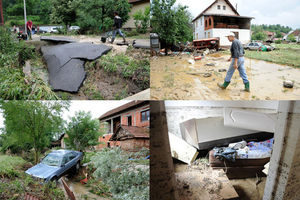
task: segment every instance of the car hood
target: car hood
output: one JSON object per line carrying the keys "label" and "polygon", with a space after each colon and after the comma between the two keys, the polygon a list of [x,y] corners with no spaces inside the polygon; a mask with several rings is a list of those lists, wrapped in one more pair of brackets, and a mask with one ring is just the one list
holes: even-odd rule
{"label": "car hood", "polygon": [[46,179],[47,178],[53,174],[53,173],[59,169],[60,168],[55,166],[51,166],[41,163],[38,164],[30,168],[26,171],[26,173],[35,177],[42,178]]}

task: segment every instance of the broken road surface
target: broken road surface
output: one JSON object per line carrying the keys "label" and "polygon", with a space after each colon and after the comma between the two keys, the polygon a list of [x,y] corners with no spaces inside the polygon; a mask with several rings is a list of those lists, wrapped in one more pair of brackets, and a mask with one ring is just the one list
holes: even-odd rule
{"label": "broken road surface", "polygon": [[89,43],[69,43],[67,44],[52,46],[45,46],[41,48],[42,52],[45,59],[48,67],[50,83],[54,90],[58,91],[77,92],[85,79],[86,73],[84,70],[84,64],[87,59],[91,61],[97,59],[108,52],[113,48],[105,45],[97,45]]}

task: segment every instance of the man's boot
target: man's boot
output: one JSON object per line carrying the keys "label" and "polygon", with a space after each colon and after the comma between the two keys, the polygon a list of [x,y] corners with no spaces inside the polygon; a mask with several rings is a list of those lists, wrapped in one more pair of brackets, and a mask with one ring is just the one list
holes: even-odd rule
{"label": "man's boot", "polygon": [[231,82],[227,82],[225,80],[223,84],[219,83],[218,82],[218,86],[222,89],[226,89],[230,83]]}
{"label": "man's boot", "polygon": [[248,82],[246,83],[245,84],[245,90],[243,91],[250,92],[250,83]]}
{"label": "man's boot", "polygon": [[112,38],[110,43],[113,44],[113,43],[115,39],[116,38]]}
{"label": "man's boot", "polygon": [[123,37],[123,38],[123,42],[125,45],[126,41],[125,37]]}

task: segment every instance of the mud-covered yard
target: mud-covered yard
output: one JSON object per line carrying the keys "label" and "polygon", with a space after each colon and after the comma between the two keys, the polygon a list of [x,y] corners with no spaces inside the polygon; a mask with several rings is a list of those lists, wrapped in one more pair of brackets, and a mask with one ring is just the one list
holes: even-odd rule
{"label": "mud-covered yard", "polygon": [[[227,60],[229,56],[219,53],[215,53],[206,56],[205,58],[199,61],[195,61],[195,64],[188,62],[195,59],[192,55],[179,55],[154,57],[150,58],[151,68],[151,99],[179,99],[194,100],[192,99],[205,100],[211,99],[220,100],[265,100],[278,99],[283,100],[287,99],[292,100],[300,98],[300,69],[259,60],[245,58],[245,64],[250,84],[251,93],[243,92],[244,85],[236,69],[230,85],[226,90],[221,90],[217,85],[218,82],[223,83],[226,73],[224,69],[228,69],[230,63]],[[294,89],[283,88],[283,82],[284,80],[294,81]]]}

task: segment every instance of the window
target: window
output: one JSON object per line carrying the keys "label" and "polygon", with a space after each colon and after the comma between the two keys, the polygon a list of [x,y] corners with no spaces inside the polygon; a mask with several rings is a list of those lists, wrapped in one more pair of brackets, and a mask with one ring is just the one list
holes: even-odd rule
{"label": "window", "polygon": [[132,116],[128,116],[127,119],[127,124],[128,126],[132,126]]}
{"label": "window", "polygon": [[196,35],[196,39],[198,39],[198,32]]}
{"label": "window", "polygon": [[220,11],[221,7],[219,4],[217,7]]}
{"label": "window", "polygon": [[205,33],[205,39],[206,37],[206,31]]}
{"label": "window", "polygon": [[198,20],[196,20],[196,28],[198,28]]}
{"label": "window", "polygon": [[200,18],[201,25],[202,27],[202,18]]}
{"label": "window", "polygon": [[210,36],[210,32],[208,32],[208,38],[212,37]]}
{"label": "window", "polygon": [[150,111],[148,110],[146,111],[142,111],[141,114],[141,119],[142,123],[144,121],[149,121],[150,119]]}
{"label": "window", "polygon": [[209,26],[211,26],[211,19],[209,19]]}
{"label": "window", "polygon": [[223,10],[226,10],[226,6],[223,6]]}

